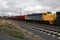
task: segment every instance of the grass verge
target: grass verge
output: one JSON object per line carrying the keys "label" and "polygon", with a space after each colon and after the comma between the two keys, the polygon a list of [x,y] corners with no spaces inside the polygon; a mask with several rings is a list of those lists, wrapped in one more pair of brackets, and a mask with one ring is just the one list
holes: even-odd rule
{"label": "grass verge", "polygon": [[21,31],[18,30],[20,29],[18,29],[14,26],[8,23],[3,20],[0,20],[0,30],[2,30],[2,32],[5,32],[12,36],[17,38],[24,39],[25,36],[24,35]]}

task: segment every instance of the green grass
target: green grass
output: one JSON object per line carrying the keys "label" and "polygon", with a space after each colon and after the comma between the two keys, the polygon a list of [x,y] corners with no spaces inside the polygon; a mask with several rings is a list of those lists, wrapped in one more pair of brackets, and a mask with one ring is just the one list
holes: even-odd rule
{"label": "green grass", "polygon": [[11,29],[7,27],[5,30],[5,32],[6,32],[12,36],[15,36],[13,37],[24,39],[24,34],[18,30],[16,29]]}
{"label": "green grass", "polygon": [[24,37],[25,37],[23,33],[21,32],[16,28],[16,29],[12,26],[9,24],[5,22],[2,22],[1,20],[0,25],[0,30],[2,30],[12,36],[17,38],[24,39]]}

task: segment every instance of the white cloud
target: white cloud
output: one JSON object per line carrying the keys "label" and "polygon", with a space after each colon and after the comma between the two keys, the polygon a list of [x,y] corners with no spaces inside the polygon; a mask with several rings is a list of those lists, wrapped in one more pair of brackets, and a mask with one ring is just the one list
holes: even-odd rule
{"label": "white cloud", "polygon": [[41,5],[49,6],[52,10],[52,11],[56,11],[57,7],[59,10],[60,4],[60,0],[40,0],[42,1],[38,0],[39,3],[41,3]]}
{"label": "white cloud", "polygon": [[[33,12],[37,12],[48,11],[55,11],[53,12],[58,11],[60,10],[59,7],[60,9],[60,0],[0,0],[0,11],[12,11],[16,11],[16,13],[14,12],[15,13],[12,12],[11,14],[12,14],[15,15],[13,14],[18,15],[16,14],[21,12],[20,11],[20,7],[22,10],[22,14],[25,15],[23,14],[28,14]],[[10,13],[7,13],[9,14],[10,15]]]}
{"label": "white cloud", "polygon": [[0,0],[0,8],[8,8],[7,2],[2,0]]}

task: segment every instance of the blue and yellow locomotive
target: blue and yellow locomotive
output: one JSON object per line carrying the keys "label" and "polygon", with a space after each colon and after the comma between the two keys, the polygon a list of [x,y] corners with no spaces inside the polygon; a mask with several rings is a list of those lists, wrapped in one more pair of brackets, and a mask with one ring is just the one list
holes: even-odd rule
{"label": "blue and yellow locomotive", "polygon": [[52,14],[51,12],[42,12],[44,13],[32,14],[26,15],[25,18],[27,20],[31,20],[42,21],[47,21],[51,24],[54,24],[55,21],[57,16],[56,14]]}

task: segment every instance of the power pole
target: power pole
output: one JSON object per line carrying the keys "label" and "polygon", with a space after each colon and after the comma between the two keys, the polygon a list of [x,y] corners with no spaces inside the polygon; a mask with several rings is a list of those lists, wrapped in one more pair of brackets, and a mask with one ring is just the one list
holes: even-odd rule
{"label": "power pole", "polygon": [[20,7],[20,16],[22,13],[22,9]]}

